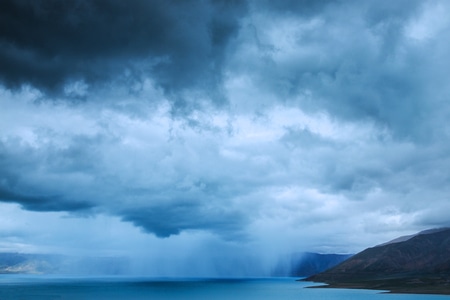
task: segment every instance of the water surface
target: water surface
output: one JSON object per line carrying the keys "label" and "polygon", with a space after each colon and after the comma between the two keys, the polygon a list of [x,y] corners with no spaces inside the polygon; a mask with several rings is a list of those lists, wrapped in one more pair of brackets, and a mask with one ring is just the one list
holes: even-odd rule
{"label": "water surface", "polygon": [[341,300],[349,300],[353,299],[364,300],[429,300],[450,299],[450,296],[432,295],[413,295],[383,294],[379,291],[339,289],[310,289],[304,288],[313,284],[305,282],[298,282],[293,278],[211,279],[168,279],[116,277],[104,278],[89,278],[65,277],[0,275],[0,300],[49,300],[117,300],[121,299],[134,300],[176,300],[181,299],[212,300],[232,299],[247,300],[301,300],[326,300],[330,299]]}

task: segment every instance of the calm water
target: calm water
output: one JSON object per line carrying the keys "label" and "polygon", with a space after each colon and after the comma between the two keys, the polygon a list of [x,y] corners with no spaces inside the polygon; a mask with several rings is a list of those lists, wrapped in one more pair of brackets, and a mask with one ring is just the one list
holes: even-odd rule
{"label": "calm water", "polygon": [[39,300],[43,299],[80,300],[116,300],[120,299],[135,300],[150,300],[199,299],[218,300],[223,299],[282,300],[299,299],[306,300],[310,299],[325,300],[329,299],[346,300],[356,299],[361,300],[402,300],[413,299],[429,300],[450,299],[450,296],[428,295],[403,295],[381,294],[377,291],[334,289],[305,289],[311,283],[297,282],[293,278],[273,279],[210,279],[186,280],[135,278],[61,278],[0,275],[0,300]]}

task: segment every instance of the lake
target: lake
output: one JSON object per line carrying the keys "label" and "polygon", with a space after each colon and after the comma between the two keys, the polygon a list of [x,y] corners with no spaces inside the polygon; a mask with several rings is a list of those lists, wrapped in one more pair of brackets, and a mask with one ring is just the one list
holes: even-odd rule
{"label": "lake", "polygon": [[119,277],[97,278],[34,276],[13,275],[0,275],[0,300],[107,300],[117,300],[121,299],[134,300],[163,300],[186,299],[208,300],[235,299],[244,300],[248,299],[257,300],[289,300],[293,299],[310,300],[326,300],[330,299],[341,300],[378,300],[382,299],[389,300],[407,300],[450,299],[450,296],[432,295],[420,295],[384,294],[379,291],[340,289],[309,289],[304,287],[313,285],[312,283],[296,282],[294,278],[268,278],[246,279],[166,279]]}

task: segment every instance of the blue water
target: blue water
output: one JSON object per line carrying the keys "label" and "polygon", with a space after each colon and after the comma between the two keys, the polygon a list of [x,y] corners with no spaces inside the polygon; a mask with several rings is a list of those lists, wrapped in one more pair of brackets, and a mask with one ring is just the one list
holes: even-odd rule
{"label": "blue water", "polygon": [[430,295],[407,295],[383,294],[378,291],[338,289],[307,289],[312,283],[296,282],[294,278],[244,279],[162,279],[136,278],[65,278],[30,276],[22,276],[0,275],[0,300],[101,300],[116,300],[120,299],[135,300],[163,300],[186,299],[207,300],[235,299],[244,300],[249,299],[256,300],[286,300],[295,299],[307,300],[311,299],[318,300],[326,300],[330,299],[341,300],[404,300],[428,300],[450,299],[450,296]]}

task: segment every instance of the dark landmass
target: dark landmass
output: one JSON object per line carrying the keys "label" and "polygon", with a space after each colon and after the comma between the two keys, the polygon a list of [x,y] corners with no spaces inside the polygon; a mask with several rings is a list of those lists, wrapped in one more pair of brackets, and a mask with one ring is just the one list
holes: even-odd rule
{"label": "dark landmass", "polygon": [[416,235],[400,238],[387,243],[364,250],[338,265],[321,273],[309,277],[302,280],[326,283],[328,288],[356,288],[385,290],[396,293],[450,294],[450,227],[442,229],[422,232]]}
{"label": "dark landmass", "polygon": [[272,275],[277,276],[304,277],[319,273],[324,271],[337,265],[352,256],[349,254],[323,254],[307,252],[303,253],[295,253],[280,260],[274,271]]}

